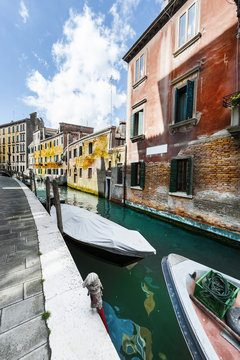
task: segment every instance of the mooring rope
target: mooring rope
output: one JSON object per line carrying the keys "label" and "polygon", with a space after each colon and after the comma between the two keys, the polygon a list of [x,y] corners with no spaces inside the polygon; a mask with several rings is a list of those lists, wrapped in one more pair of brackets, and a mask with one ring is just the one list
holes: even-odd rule
{"label": "mooring rope", "polygon": [[209,278],[205,278],[202,283],[203,289],[201,292],[201,295],[206,298],[207,297],[213,297],[219,301],[225,304],[227,300],[231,298],[233,294],[233,291],[229,288],[229,284],[228,282],[221,274],[217,273],[212,273],[212,274]]}

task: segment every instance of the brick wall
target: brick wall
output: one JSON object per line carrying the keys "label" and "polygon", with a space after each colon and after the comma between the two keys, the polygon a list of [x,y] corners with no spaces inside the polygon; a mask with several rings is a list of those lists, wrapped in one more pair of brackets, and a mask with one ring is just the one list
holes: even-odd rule
{"label": "brick wall", "polygon": [[193,187],[193,199],[168,195],[169,189],[170,167],[170,162],[152,162],[146,163],[145,188],[141,190],[134,189],[130,187],[130,168],[128,168],[127,185],[127,200],[139,204],[178,215],[205,223],[223,228],[240,232],[240,146],[236,145],[233,138],[226,135],[225,137],[217,138],[206,138],[197,141],[181,150],[178,155],[181,156],[194,156]]}

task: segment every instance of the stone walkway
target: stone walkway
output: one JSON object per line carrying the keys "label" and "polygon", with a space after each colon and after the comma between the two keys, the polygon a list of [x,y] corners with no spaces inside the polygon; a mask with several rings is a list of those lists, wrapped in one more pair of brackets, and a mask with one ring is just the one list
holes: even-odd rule
{"label": "stone walkway", "polygon": [[45,321],[40,318],[45,310],[43,292],[41,280],[42,276],[40,262],[37,229],[24,192],[15,180],[7,177],[0,176],[0,360],[13,360],[17,359],[28,360],[43,360],[50,359],[50,353],[48,343],[48,330]]}

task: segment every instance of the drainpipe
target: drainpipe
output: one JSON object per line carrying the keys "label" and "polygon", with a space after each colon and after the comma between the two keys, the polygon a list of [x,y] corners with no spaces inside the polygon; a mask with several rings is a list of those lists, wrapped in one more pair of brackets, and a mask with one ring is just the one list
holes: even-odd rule
{"label": "drainpipe", "polygon": [[126,201],[126,179],[127,163],[127,144],[125,144],[125,156],[124,171],[123,187],[123,204],[125,207]]}
{"label": "drainpipe", "polygon": [[239,89],[239,47],[240,29],[240,0],[237,0],[237,10],[238,24],[237,37],[236,35],[237,41],[236,58],[236,93]]}

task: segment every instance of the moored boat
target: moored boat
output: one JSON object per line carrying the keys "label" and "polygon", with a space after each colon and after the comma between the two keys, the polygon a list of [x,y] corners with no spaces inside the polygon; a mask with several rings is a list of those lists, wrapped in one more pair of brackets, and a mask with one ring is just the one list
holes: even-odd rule
{"label": "moored boat", "polygon": [[[164,276],[171,301],[181,330],[193,359],[202,360],[231,360],[240,359],[240,343],[237,339],[237,333],[234,337],[226,331],[227,325],[224,318],[215,315],[205,306],[195,298],[195,285],[209,273],[211,269],[201,264],[176,254],[171,254],[162,259],[162,267]],[[240,288],[240,280],[231,277],[220,272],[216,272],[221,276],[230,284],[234,285],[236,288],[235,294],[236,298],[231,302],[231,310],[240,307],[240,296],[237,289]]]}
{"label": "moored boat", "polygon": [[[75,241],[79,244],[91,250],[97,255],[106,259],[107,260],[124,266],[137,261],[151,255],[156,254],[156,251],[142,235],[138,231],[126,229],[126,228],[99,215],[84,209],[72,205],[62,204],[61,208],[63,228],[64,235],[69,239]],[[56,211],[54,205],[51,209],[51,214],[56,220]]]}

